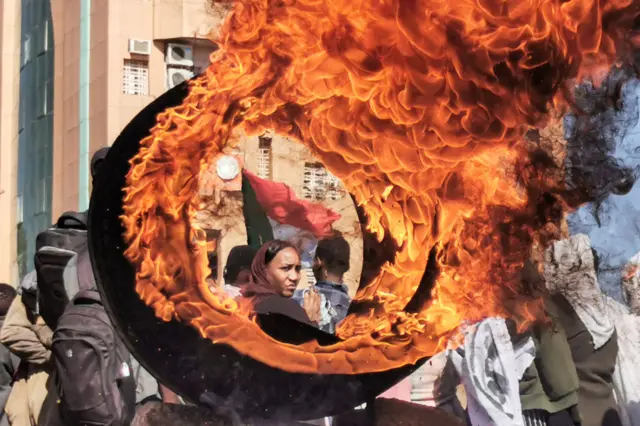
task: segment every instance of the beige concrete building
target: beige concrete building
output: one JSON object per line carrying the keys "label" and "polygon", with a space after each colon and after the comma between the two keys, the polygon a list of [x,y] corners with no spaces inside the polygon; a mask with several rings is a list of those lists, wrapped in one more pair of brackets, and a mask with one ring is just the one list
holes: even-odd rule
{"label": "beige concrete building", "polygon": [[0,242],[0,282],[16,283],[18,274],[16,263],[17,253],[17,221],[16,217],[17,205],[18,125],[18,116],[20,65],[20,0],[1,0],[0,5],[0,136]]}
{"label": "beige concrete building", "polygon": [[207,66],[215,45],[204,36],[219,26],[221,17],[212,16],[206,9],[204,0],[51,0],[55,47],[53,147],[53,182],[52,215],[56,217],[65,210],[87,208],[89,187],[88,162],[91,154],[100,148],[111,144],[130,120],[145,106],[168,89]]}
{"label": "beige concrete building", "polygon": [[110,145],[129,121],[145,106],[168,89],[197,73],[209,64],[209,56],[217,47],[205,37],[209,32],[218,30],[224,13],[211,14],[204,0],[1,0],[0,5],[0,38],[2,49],[0,68],[0,234],[4,238],[0,255],[0,281],[18,282],[20,277],[33,268],[36,235],[67,210],[81,211],[88,208],[90,188],[90,156],[99,148]]}

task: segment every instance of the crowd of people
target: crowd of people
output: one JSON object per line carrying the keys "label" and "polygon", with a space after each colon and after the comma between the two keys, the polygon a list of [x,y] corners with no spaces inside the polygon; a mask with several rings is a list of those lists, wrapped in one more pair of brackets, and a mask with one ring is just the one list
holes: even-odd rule
{"label": "crowd of people", "polygon": [[518,333],[510,319],[489,318],[467,327],[463,345],[437,354],[410,376],[382,396],[401,399],[443,409],[457,417],[464,424],[476,426],[496,425],[533,426],[640,426],[640,294],[640,255],[633,257],[621,278],[626,300],[622,304],[602,292],[597,279],[598,259],[587,236],[581,234],[556,242],[546,250],[544,260],[537,268],[532,261],[525,269],[524,279],[534,286],[543,290],[548,320],[541,322],[525,333]]}
{"label": "crowd of people", "polygon": [[[393,398],[437,408],[463,424],[476,426],[501,425],[528,426],[640,426],[640,267],[640,254],[632,259],[620,280],[626,296],[624,302],[613,300],[600,289],[597,276],[598,262],[587,235],[576,235],[551,245],[537,266],[533,261],[524,269],[523,280],[543,291],[549,321],[542,321],[526,332],[518,332],[512,320],[492,317],[465,327],[464,343],[435,355],[380,398]],[[50,293],[67,303],[65,309],[52,308],[43,296],[43,268],[27,274],[17,289],[8,284],[0,284],[0,390],[1,426],[113,425],[146,424],[134,418],[137,411],[147,413],[149,405],[161,403],[184,404],[180,397],[160,384],[118,342],[117,333],[84,329],[70,316],[97,315],[105,325],[109,319],[100,307],[100,299],[93,280],[82,272],[83,251],[73,257],[78,272],[71,285],[64,285],[63,294]],[[293,242],[275,239],[267,242],[257,249],[248,245],[233,248],[228,255],[221,284],[210,277],[210,289],[232,299],[249,299],[255,312],[263,317],[278,313],[332,334],[346,315],[351,301],[344,277],[350,268],[351,245],[341,236],[335,233],[318,240],[312,264],[315,283],[301,289],[301,254]],[[113,361],[114,368],[103,373],[103,383],[112,383],[114,391],[96,392],[92,377],[72,376],[102,366],[99,355]],[[117,354],[95,354],[85,349],[110,341],[104,348]],[[107,151],[101,151],[91,161],[94,178]],[[320,419],[316,424],[340,425],[340,417]],[[69,279],[69,261],[63,268],[64,281]],[[133,383],[133,392],[127,393],[127,382]],[[83,236],[75,231],[64,238]],[[121,413],[112,419],[109,410]]]}
{"label": "crowd of people", "polygon": [[[146,424],[137,417],[148,418],[148,408],[160,402],[184,405],[183,400],[161,384],[125,349],[111,325],[108,331],[90,329],[93,320],[109,323],[96,289],[87,250],[86,213],[65,213],[53,227],[39,235],[36,245],[36,269],[25,276],[17,289],[8,284],[0,284],[0,361],[4,368],[0,369],[0,426],[58,426]],[[296,245],[288,241],[272,240],[257,250],[249,246],[234,247],[227,260],[222,287],[212,282],[212,291],[222,291],[231,297],[252,299],[256,313],[284,315],[331,333],[346,315],[350,300],[343,276],[349,270],[350,248],[346,240],[338,235],[320,240],[312,267],[317,281],[311,288],[298,289],[301,278],[301,256]],[[95,154],[90,164],[94,181],[109,149],[102,149]],[[101,376],[100,380],[86,376],[94,373]],[[133,392],[128,392],[127,383],[131,383]],[[136,417],[136,412],[145,414]]]}
{"label": "crowd of people", "polygon": [[[597,275],[598,265],[597,256],[586,235],[575,235],[555,243],[545,251],[544,260],[536,264],[530,261],[523,272],[523,278],[532,288],[543,289],[548,318],[524,333],[518,333],[515,324],[510,319],[492,318],[466,326],[464,345],[436,354],[410,376],[381,396],[440,408],[468,425],[561,426],[627,426],[640,425],[640,323],[640,255],[632,258],[620,281],[626,297],[622,303],[606,295],[599,286]],[[270,241],[256,251],[247,246],[237,247],[230,253],[225,271],[225,291],[237,298],[253,298],[257,313],[281,313],[331,333],[346,315],[350,300],[342,279],[349,266],[349,246],[341,237],[334,237],[319,241],[313,266],[317,284],[305,289],[297,289],[300,278],[300,257],[295,247],[286,241]],[[325,425],[332,419],[323,419]]]}
{"label": "crowd of people", "polygon": [[[56,333],[61,331],[57,324],[64,312],[66,304],[81,292],[84,287],[96,289],[93,277],[85,278],[80,270],[81,257],[88,259],[86,244],[86,229],[81,226],[72,230],[73,235],[84,241],[82,254],[54,247],[61,254],[73,254],[62,268],[65,276],[56,276],[50,264],[43,266],[27,274],[17,288],[5,283],[0,284],[0,363],[0,393],[1,425],[30,426],[63,426],[88,423],[70,417],[65,418],[61,406],[82,406],[90,412],[94,407],[96,398],[107,399],[100,391],[91,393],[96,384],[102,383],[94,377],[88,377],[75,383],[61,378],[68,372],[55,371],[61,356],[70,358],[72,362],[78,364],[76,370],[92,372],[90,363],[97,364],[100,360],[97,353],[73,359],[74,355],[82,355],[83,348],[69,346],[66,342],[56,343]],[[132,411],[150,401],[180,402],[179,397],[163,386],[132,357],[127,355],[125,359],[127,375],[133,385],[130,404]],[[51,277],[53,281],[70,280],[70,271],[79,272],[71,280],[74,285],[50,286],[45,291],[38,278]],[[102,162],[106,156],[107,149],[102,149],[94,155],[91,166],[92,176],[96,178]],[[62,383],[78,387],[74,395],[82,395],[81,401],[70,401],[70,396],[64,393]],[[111,418],[94,424],[120,424]],[[45,303],[47,295],[51,295],[56,303]],[[85,213],[71,216],[78,218],[81,223]],[[94,365],[94,367],[107,369],[107,365]],[[76,332],[81,333],[83,329],[81,323]],[[70,348],[59,354],[59,348]],[[80,337],[69,342],[83,341]],[[106,350],[114,349],[107,345]],[[62,234],[66,239],[70,236]],[[105,313],[102,309],[103,321]],[[51,256],[54,261],[58,258]]]}
{"label": "crowd of people", "polygon": [[[343,277],[349,268],[349,244],[340,236],[326,239],[319,242],[313,268],[317,281],[313,287],[298,290],[301,274],[300,256],[296,247],[287,241],[275,240],[266,243],[257,251],[247,246],[236,247],[230,254],[224,274],[226,283],[224,289],[236,297],[247,297],[253,300],[255,312],[265,314],[281,314],[332,333],[337,324],[345,317],[350,301]],[[0,404],[4,407],[2,421],[4,425],[34,426],[39,425],[71,425],[56,413],[59,398],[65,397],[55,391],[54,364],[52,354],[53,330],[38,313],[37,275],[35,270],[26,276],[17,291],[8,284],[0,284],[0,316],[3,320],[0,336],[0,355],[4,368],[0,377]],[[159,383],[131,357],[128,363],[136,385],[135,406],[141,409],[147,403],[155,401],[183,403],[178,397]]]}
{"label": "crowd of people", "polygon": [[249,246],[236,246],[230,251],[223,274],[224,284],[220,289],[210,277],[210,287],[213,292],[223,291],[227,297],[251,299],[256,314],[281,314],[306,324],[311,325],[331,334],[335,333],[337,324],[345,318],[351,301],[348,288],[344,282],[344,276],[350,268],[350,245],[341,235],[333,235],[319,241],[316,248],[312,268],[316,283],[306,288],[299,288],[302,275],[301,255],[296,245],[288,241],[280,240],[269,241],[257,250]]}

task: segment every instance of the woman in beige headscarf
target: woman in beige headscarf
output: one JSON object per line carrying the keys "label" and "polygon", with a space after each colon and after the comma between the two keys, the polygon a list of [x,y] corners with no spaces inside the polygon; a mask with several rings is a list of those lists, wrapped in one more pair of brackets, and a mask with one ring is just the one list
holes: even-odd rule
{"label": "woman in beige headscarf", "polygon": [[252,299],[255,312],[259,314],[281,314],[310,325],[315,325],[310,319],[305,309],[292,299],[293,294],[298,285],[301,275],[301,260],[297,248],[291,243],[280,240],[273,240],[266,243],[259,249],[254,258],[251,267],[251,272],[248,283],[240,284],[243,297]]}

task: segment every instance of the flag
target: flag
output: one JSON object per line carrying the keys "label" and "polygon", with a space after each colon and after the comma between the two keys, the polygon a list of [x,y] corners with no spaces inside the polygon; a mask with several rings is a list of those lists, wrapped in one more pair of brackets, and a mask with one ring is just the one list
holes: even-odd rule
{"label": "flag", "polygon": [[314,251],[318,240],[332,233],[332,224],[339,219],[341,215],[319,203],[312,202],[298,198],[290,187],[283,183],[263,179],[244,169],[243,174],[243,184],[244,212],[249,244],[255,247],[259,247],[266,242],[273,239],[281,239],[299,243],[303,252],[304,261],[308,261],[309,252]]}

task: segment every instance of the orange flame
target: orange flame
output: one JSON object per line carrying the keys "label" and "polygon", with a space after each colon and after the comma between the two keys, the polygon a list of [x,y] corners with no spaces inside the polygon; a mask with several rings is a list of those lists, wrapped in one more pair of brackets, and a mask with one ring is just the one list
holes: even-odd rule
{"label": "orange flame", "polygon": [[[522,137],[529,128],[547,125],[549,109],[560,109],[571,82],[610,67],[630,25],[640,12],[632,0],[239,0],[223,26],[220,46],[205,74],[193,81],[184,103],[159,115],[156,126],[131,162],[124,202],[126,256],[137,268],[136,291],[166,321],[176,318],[191,325],[215,343],[226,343],[260,361],[293,372],[344,373],[376,372],[410,363],[441,350],[463,322],[494,316],[515,317],[522,327],[541,316],[540,301],[525,295],[518,274],[543,224],[521,219],[533,218],[536,201],[527,189],[537,178],[520,167],[528,154]],[[381,238],[388,232],[398,243],[400,252],[356,298],[376,302],[368,312],[349,316],[338,328],[342,343],[323,348],[316,341],[297,346],[281,343],[267,336],[233,300],[222,300],[208,290],[204,232],[191,223],[200,205],[198,194],[199,179],[213,157],[230,143],[232,130],[237,127],[256,135],[268,129],[290,135],[306,145],[345,185],[367,212],[369,229]],[[440,271],[431,302],[412,313],[402,311],[418,286],[431,248],[437,247]]]}

